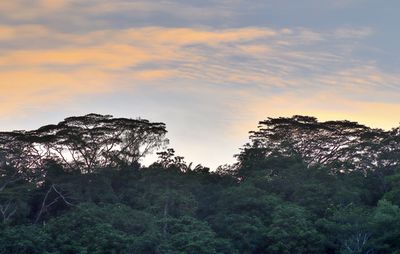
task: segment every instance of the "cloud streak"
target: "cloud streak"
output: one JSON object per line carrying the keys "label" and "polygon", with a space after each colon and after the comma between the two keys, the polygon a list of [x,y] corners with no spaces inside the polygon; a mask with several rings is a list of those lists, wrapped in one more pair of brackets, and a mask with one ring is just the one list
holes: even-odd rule
{"label": "cloud streak", "polygon": [[[351,22],[357,13],[348,17],[348,11],[360,5],[359,0],[348,0],[332,3],[325,1],[307,0],[299,4],[292,1],[261,1],[227,0],[186,1],[174,0],[156,1],[58,0],[17,0],[0,2],[0,107],[1,119],[39,112],[60,112],[67,104],[91,112],[103,107],[100,97],[126,108],[148,105],[141,114],[165,115],[172,113],[179,124],[192,130],[189,125],[197,120],[204,127],[203,140],[213,131],[209,139],[218,140],[223,148],[223,137],[233,140],[243,140],[248,130],[253,129],[257,121],[270,116],[298,114],[313,114],[323,118],[349,118],[372,124],[376,121],[383,127],[394,125],[389,116],[399,111],[400,91],[400,77],[395,64],[378,60],[389,55],[396,60],[396,53],[370,43],[383,35],[378,26],[367,22]],[[172,125],[172,133],[183,134],[182,127]],[[335,22],[326,22],[324,15],[335,15]],[[295,25],[280,16],[290,15]],[[112,111],[115,105],[105,105],[105,110]],[[207,151],[208,145],[192,151]],[[307,12],[312,10],[317,18]]]}
{"label": "cloud streak", "polygon": [[[107,91],[121,89],[131,82],[131,86],[150,85],[155,81],[160,82],[164,79],[218,85],[222,85],[226,88],[245,89],[261,94],[267,94],[275,90],[292,89],[292,92],[316,92],[327,89],[339,89],[345,92],[360,94],[377,90],[397,91],[400,76],[380,70],[373,62],[362,62],[350,54],[353,44],[349,41],[360,40],[372,34],[370,29],[341,29],[326,33],[317,32],[303,28],[291,29],[287,28],[277,29],[253,27],[234,29],[144,27],[132,29],[104,30],[83,34],[59,32],[48,28],[36,25],[23,25],[21,26],[4,26],[0,28],[0,38],[12,45],[21,45],[22,41],[36,42],[31,46],[1,49],[0,70],[0,86],[5,93],[13,94],[14,104],[31,102],[26,100],[27,94],[36,92],[35,87],[55,87],[63,98],[90,91],[92,87],[99,86],[108,88],[95,91]],[[18,99],[17,94],[22,91],[21,87],[31,87]],[[18,107],[10,107],[10,112]],[[53,42],[52,47],[47,45]]]}

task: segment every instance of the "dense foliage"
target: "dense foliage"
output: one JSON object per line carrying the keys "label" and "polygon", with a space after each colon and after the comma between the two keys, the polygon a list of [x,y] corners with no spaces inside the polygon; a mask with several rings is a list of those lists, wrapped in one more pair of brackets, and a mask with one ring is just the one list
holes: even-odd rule
{"label": "dense foliage", "polygon": [[346,121],[319,122],[311,117],[272,118],[261,122],[259,130],[251,132],[250,141],[237,156],[238,162],[233,165],[222,166],[212,171],[200,165],[193,167],[169,149],[159,154],[159,160],[148,167],[141,166],[138,161],[146,153],[167,143],[165,126],[160,123],[91,114],[85,116],[68,118],[57,125],[49,125],[33,131],[0,132],[0,253],[209,253],[356,253],[371,254],[400,253],[400,128],[385,131]]}

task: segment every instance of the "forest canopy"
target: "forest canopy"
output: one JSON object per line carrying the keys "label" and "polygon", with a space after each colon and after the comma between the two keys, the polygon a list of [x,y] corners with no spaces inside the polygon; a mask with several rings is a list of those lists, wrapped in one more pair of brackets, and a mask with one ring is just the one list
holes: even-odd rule
{"label": "forest canopy", "polygon": [[[44,126],[36,130],[0,132],[0,253],[269,253],[273,254],[288,253],[400,253],[400,127],[387,130],[372,128],[350,121],[322,121],[310,116],[270,118],[259,123],[258,129],[250,132],[249,140],[236,156],[237,162],[231,165],[224,165],[212,170],[201,165],[193,166],[168,147],[166,124],[139,119],[115,118],[109,115],[90,114],[84,116],[70,117],[57,124]],[[140,165],[140,158],[153,151],[158,151],[159,159],[149,166]]]}

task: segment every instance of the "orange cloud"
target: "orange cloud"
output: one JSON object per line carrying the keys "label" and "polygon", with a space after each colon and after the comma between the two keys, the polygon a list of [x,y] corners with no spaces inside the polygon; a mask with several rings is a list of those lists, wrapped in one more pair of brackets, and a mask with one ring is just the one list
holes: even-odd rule
{"label": "orange cloud", "polygon": [[[317,43],[326,39],[325,35],[302,29],[285,29],[277,30],[253,27],[236,29],[222,29],[146,27],[132,29],[102,30],[81,34],[60,32],[38,25],[0,26],[0,40],[25,46],[0,50],[2,57],[0,61],[0,90],[3,95],[0,114],[10,114],[21,110],[24,105],[34,106],[63,101],[78,95],[94,92],[105,92],[123,89],[121,84],[144,85],[158,83],[167,80],[175,80],[177,84],[187,83],[220,84],[237,84],[240,90],[246,90],[247,96],[254,99],[261,105],[255,105],[253,100],[244,108],[250,111],[256,121],[266,116],[307,112],[321,115],[336,112],[338,117],[348,111],[360,116],[371,114],[363,108],[368,108],[379,117],[377,108],[387,108],[387,112],[392,112],[397,109],[397,104],[378,104],[373,107],[359,102],[350,103],[349,99],[344,99],[343,105],[350,106],[344,110],[333,111],[329,110],[318,111],[325,102],[318,97],[299,99],[299,95],[278,97],[269,89],[276,88],[284,90],[308,89],[315,94],[322,90],[335,90],[343,92],[337,97],[344,98],[343,94],[364,95],[366,90],[380,96],[377,101],[381,101],[389,95],[387,91],[378,92],[379,88],[393,89],[400,81],[400,75],[385,72],[372,63],[366,63],[351,59],[349,55],[326,51],[311,50],[305,51],[298,48],[299,43]],[[61,2],[43,2],[44,5],[55,5],[51,8],[64,8],[65,3]],[[264,107],[257,96],[265,94],[269,101]],[[209,94],[228,91],[215,89]],[[189,84],[183,89],[192,89]],[[361,36],[368,32],[364,32],[354,36]],[[298,106],[290,107],[295,101]],[[254,113],[252,107],[260,110]],[[333,103],[330,108],[338,108]],[[269,107],[269,111],[261,110]]]}
{"label": "orange cloud", "polygon": [[177,75],[175,71],[173,70],[169,70],[165,69],[165,70],[160,69],[162,70],[157,70],[139,71],[134,73],[133,75],[133,79],[144,80],[151,80],[164,79],[172,77],[174,77]]}
{"label": "orange cloud", "polygon": [[40,0],[39,3],[39,5],[43,8],[53,10],[60,9],[66,6],[67,6],[68,2],[65,0]]}
{"label": "orange cloud", "polygon": [[25,42],[29,41],[34,38],[38,38],[43,37],[43,38],[52,36],[51,35],[51,31],[45,27],[40,25],[26,24],[27,25],[9,26],[1,26],[0,24],[0,41],[3,40],[3,41],[8,40],[25,40]]}
{"label": "orange cloud", "polygon": [[33,67],[47,65],[74,65],[79,67],[79,65],[89,65],[108,68],[121,68],[139,63],[151,59],[150,55],[142,50],[128,45],[117,45],[102,45],[98,47],[74,48],[70,48],[46,50],[27,50],[11,52],[5,55],[0,61],[0,65],[7,66],[22,66],[26,67],[31,66]]}
{"label": "orange cloud", "polygon": [[15,32],[13,28],[5,26],[0,26],[0,40],[7,40],[15,37]]}
{"label": "orange cloud", "polygon": [[138,45],[151,47],[152,46],[171,46],[178,47],[184,45],[200,44],[215,45],[226,42],[243,42],[250,41],[261,38],[268,38],[276,36],[281,32],[270,29],[253,27],[233,29],[227,29],[219,30],[213,29],[187,28],[145,27],[141,27],[137,28],[130,28],[126,29],[94,31],[84,35],[63,34],[64,38],[69,40],[69,42],[74,43],[90,44],[95,43],[105,43],[111,40],[115,43],[125,43],[129,42]]}
{"label": "orange cloud", "polygon": [[98,71],[84,69],[71,74],[67,73],[59,73],[40,70],[0,72],[0,116],[6,116],[18,114],[22,114],[30,109],[49,110],[56,105],[63,105],[75,96],[86,94],[101,93],[109,91],[112,87],[109,86],[111,80],[110,76]]}

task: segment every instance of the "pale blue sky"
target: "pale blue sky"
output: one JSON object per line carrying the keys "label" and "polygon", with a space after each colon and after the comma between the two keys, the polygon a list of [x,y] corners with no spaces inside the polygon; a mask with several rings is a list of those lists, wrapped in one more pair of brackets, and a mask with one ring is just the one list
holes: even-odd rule
{"label": "pale blue sky", "polygon": [[397,126],[400,121],[400,36],[398,32],[400,1],[346,0],[261,1],[229,0],[186,1],[180,0],[153,1],[101,0],[17,0],[0,2],[0,125],[3,130],[36,128],[45,124],[57,122],[68,116],[94,112],[134,118],[139,117],[166,123],[172,147],[187,160],[213,167],[234,161],[233,156],[247,140],[248,131],[256,128],[257,122],[271,116],[289,116],[295,114],[311,114],[323,119],[350,119],[376,127],[389,128]]}

